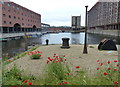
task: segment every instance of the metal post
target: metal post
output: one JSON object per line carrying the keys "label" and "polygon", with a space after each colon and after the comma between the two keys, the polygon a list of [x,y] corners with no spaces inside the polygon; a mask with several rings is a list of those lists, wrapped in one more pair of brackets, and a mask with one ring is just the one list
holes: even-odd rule
{"label": "metal post", "polygon": [[87,54],[88,53],[87,50],[87,19],[88,15],[87,14],[87,10],[88,6],[84,6],[86,7],[86,12],[85,25],[85,34],[84,47],[83,54]]}

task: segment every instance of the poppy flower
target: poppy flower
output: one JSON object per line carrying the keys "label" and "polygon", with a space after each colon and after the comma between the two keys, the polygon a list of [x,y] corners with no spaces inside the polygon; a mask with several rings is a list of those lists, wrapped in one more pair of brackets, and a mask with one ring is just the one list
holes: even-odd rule
{"label": "poppy flower", "polygon": [[110,61],[108,61],[108,64],[110,64]]}
{"label": "poppy flower", "polygon": [[114,69],[114,71],[117,71],[117,69]]}
{"label": "poppy flower", "polygon": [[64,84],[68,84],[68,82],[64,82]]}
{"label": "poppy flower", "polygon": [[65,61],[67,60],[65,59],[64,59]]}
{"label": "poppy flower", "polygon": [[26,83],[30,80],[25,80],[24,83]]}
{"label": "poppy flower", "polygon": [[32,85],[34,83],[30,82],[29,81],[28,85]]}
{"label": "poppy flower", "polygon": [[58,85],[62,85],[62,83],[58,83]]}
{"label": "poppy flower", "polygon": [[114,62],[118,62],[118,60],[114,60]]}
{"label": "poppy flower", "polygon": [[56,55],[55,53],[54,55]]}
{"label": "poppy flower", "polygon": [[97,62],[100,62],[100,60],[97,60]]}
{"label": "poppy flower", "polygon": [[81,68],[78,66],[76,66],[76,68]]}
{"label": "poppy flower", "polygon": [[115,65],[118,67],[119,65],[120,64]]}
{"label": "poppy flower", "polygon": [[47,58],[50,59],[50,57]]}
{"label": "poppy flower", "polygon": [[104,75],[107,75],[106,71],[105,73],[104,71]]}
{"label": "poppy flower", "polygon": [[14,87],[18,87],[16,86],[11,86]]}
{"label": "poppy flower", "polygon": [[98,71],[100,68],[97,68]]}
{"label": "poppy flower", "polygon": [[114,82],[114,84],[120,84],[118,82]]}
{"label": "poppy flower", "polygon": [[11,60],[8,60],[8,62],[11,62]]}
{"label": "poppy flower", "polygon": [[102,64],[104,63],[100,63],[100,66],[104,65]]}
{"label": "poppy flower", "polygon": [[108,68],[109,71],[111,68]]}
{"label": "poppy flower", "polygon": [[26,55],[31,55],[29,53]]}

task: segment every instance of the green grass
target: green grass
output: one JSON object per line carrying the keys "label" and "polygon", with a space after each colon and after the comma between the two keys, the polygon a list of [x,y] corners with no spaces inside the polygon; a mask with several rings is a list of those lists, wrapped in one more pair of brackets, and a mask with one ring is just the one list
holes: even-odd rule
{"label": "green grass", "polygon": [[26,76],[21,74],[25,71],[19,69],[15,64],[14,67],[10,70],[3,70],[3,78],[2,82],[3,80],[3,85],[25,85],[22,83],[26,80],[28,80],[32,82],[32,81],[36,79],[34,76]]}

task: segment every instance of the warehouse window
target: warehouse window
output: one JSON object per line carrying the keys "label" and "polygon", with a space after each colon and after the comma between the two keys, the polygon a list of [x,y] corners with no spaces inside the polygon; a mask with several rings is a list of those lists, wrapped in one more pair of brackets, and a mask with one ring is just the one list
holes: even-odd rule
{"label": "warehouse window", "polygon": [[16,16],[14,16],[14,19],[16,19]]}
{"label": "warehouse window", "polygon": [[4,24],[6,24],[6,21],[4,21]]}
{"label": "warehouse window", "polygon": [[2,10],[5,10],[5,7],[2,7]]}
{"label": "warehouse window", "polygon": [[12,22],[9,22],[9,24],[12,24]]}
{"label": "warehouse window", "polygon": [[9,18],[11,18],[11,15],[9,15]]}
{"label": "warehouse window", "polygon": [[7,5],[10,7],[10,4]]}
{"label": "warehouse window", "polygon": [[4,1],[1,1],[2,4],[4,4]]}
{"label": "warehouse window", "polygon": [[6,17],[5,13],[4,15],[3,13],[3,17]]}

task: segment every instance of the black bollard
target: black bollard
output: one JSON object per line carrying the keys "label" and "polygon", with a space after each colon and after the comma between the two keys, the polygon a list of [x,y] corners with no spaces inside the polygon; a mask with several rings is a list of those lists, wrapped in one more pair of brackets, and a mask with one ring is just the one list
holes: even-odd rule
{"label": "black bollard", "polygon": [[48,45],[49,41],[50,40],[46,39],[46,45]]}
{"label": "black bollard", "polygon": [[63,43],[62,44],[61,48],[70,48],[69,43],[69,38],[62,38]]}

